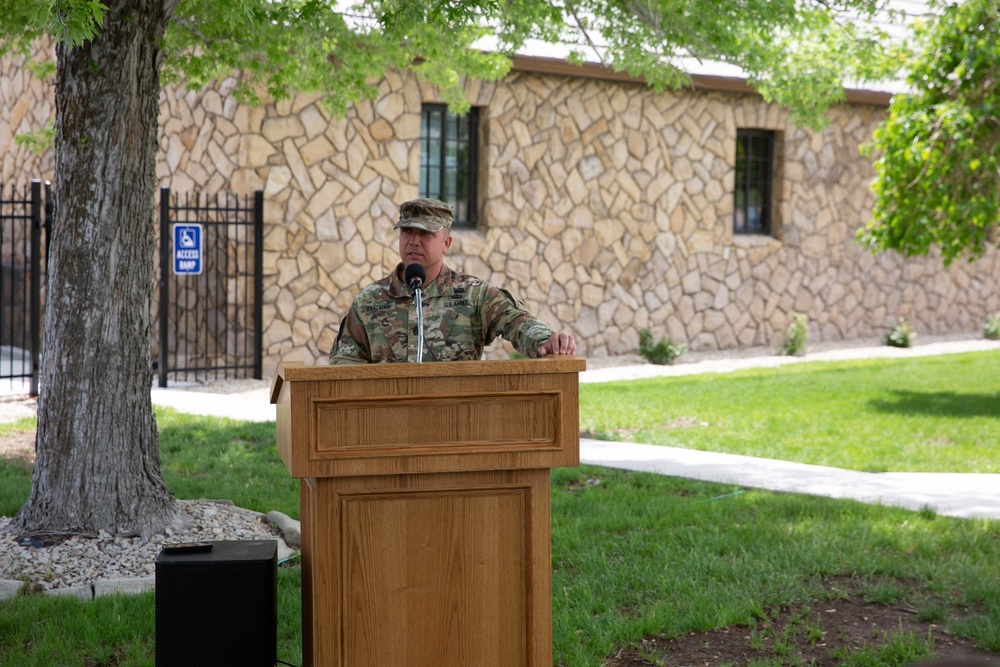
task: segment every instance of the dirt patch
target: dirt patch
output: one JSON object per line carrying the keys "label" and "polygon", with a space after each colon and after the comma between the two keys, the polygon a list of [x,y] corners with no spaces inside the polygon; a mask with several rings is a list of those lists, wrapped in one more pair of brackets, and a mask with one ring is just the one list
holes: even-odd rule
{"label": "dirt patch", "polygon": [[755,664],[806,665],[817,667],[834,667],[844,664],[845,653],[876,649],[884,646],[905,633],[917,640],[932,643],[933,658],[940,667],[964,665],[1000,666],[1000,654],[984,651],[968,640],[946,633],[941,625],[920,620],[914,610],[905,604],[880,604],[868,601],[856,592],[839,599],[774,610],[752,627],[734,626],[701,633],[691,633],[671,638],[647,637],[635,647],[623,649],[610,656],[604,664],[608,667],[634,667],[656,665],[695,667],[729,665],[733,667],[744,667]]}
{"label": "dirt patch", "polygon": [[6,435],[0,436],[0,459],[26,466],[35,463],[35,430],[30,431],[19,431]]}
{"label": "dirt patch", "polygon": [[601,480],[596,478],[589,478],[584,482],[576,482],[570,483],[567,487],[569,491],[577,491],[584,488],[601,484]]}
{"label": "dirt patch", "polygon": [[707,427],[709,423],[693,417],[684,417],[682,416],[660,426],[660,428],[666,430],[691,428],[694,427]]}
{"label": "dirt patch", "polygon": [[[639,427],[621,427],[605,432],[596,432],[585,429],[580,431],[580,438],[601,439],[608,438],[615,441],[624,442],[635,442],[635,437],[636,433],[643,429]],[[709,423],[693,417],[680,417],[653,427],[660,430],[671,430],[692,428],[699,427],[708,427]]]}

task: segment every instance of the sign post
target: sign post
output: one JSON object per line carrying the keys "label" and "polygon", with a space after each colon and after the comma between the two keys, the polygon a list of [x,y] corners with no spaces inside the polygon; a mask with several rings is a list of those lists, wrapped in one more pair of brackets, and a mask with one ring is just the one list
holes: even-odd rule
{"label": "sign post", "polygon": [[201,224],[195,223],[173,224],[173,267],[175,275],[201,275],[203,267],[203,228]]}

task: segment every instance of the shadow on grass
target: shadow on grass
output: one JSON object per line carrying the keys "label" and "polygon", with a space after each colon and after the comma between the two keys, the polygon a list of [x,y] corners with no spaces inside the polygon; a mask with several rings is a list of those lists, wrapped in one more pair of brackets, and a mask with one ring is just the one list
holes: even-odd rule
{"label": "shadow on grass", "polygon": [[939,392],[918,392],[902,390],[892,390],[889,398],[880,398],[869,401],[868,405],[877,412],[911,415],[926,415],[946,417],[993,417],[1000,418],[1000,393],[986,394],[963,393],[943,391]]}

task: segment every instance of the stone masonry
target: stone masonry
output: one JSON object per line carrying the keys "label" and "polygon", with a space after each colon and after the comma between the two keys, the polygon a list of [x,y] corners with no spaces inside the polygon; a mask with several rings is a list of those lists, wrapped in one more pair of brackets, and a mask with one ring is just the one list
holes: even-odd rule
{"label": "stone masonry", "polygon": [[[574,333],[585,357],[635,352],[641,328],[698,350],[776,344],[797,313],[808,314],[813,341],[877,338],[903,316],[924,334],[979,331],[986,317],[1000,310],[1000,254],[994,249],[974,264],[960,261],[945,269],[938,257],[906,259],[894,253],[873,256],[856,245],[855,232],[871,218],[873,165],[859,151],[886,110],[852,103],[832,108],[829,127],[819,133],[796,127],[784,111],[754,95],[691,90],[657,93],[637,84],[516,71],[499,83],[467,82],[467,99],[480,110],[480,224],[477,230],[456,230],[448,264],[511,289],[549,326]],[[265,191],[264,306],[264,373],[270,375],[279,359],[324,363],[352,297],[365,285],[384,276],[397,262],[395,223],[398,203],[418,196],[421,104],[439,101],[435,91],[410,75],[388,71],[372,101],[356,104],[343,119],[331,117],[313,94],[259,107],[240,105],[232,96],[232,79],[199,93],[169,87],[161,95],[160,183],[176,192]],[[736,129],[775,130],[775,218],[771,237],[732,234]],[[0,145],[4,146],[2,181],[51,176],[52,159],[9,149],[11,135],[43,126],[54,112],[45,87],[8,62],[0,70]],[[504,347],[495,345],[489,356],[505,356]]]}

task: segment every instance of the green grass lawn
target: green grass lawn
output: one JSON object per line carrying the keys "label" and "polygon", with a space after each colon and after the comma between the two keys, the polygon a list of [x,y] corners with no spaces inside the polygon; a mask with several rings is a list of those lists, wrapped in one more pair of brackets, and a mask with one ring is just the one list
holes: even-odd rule
{"label": "green grass lawn", "polygon": [[[847,501],[754,491],[730,495],[734,488],[648,474],[584,467],[554,471],[552,500],[554,656],[556,665],[597,667],[620,647],[634,646],[646,635],[674,635],[732,626],[752,626],[772,608],[802,603],[826,606],[838,594],[826,583],[832,578],[849,578],[874,598],[894,590],[894,601],[905,604],[986,648],[1000,653],[1000,521],[955,519]],[[154,598],[152,593],[134,597],[104,598],[91,602],[28,595],[0,604],[0,666],[23,667],[122,665],[154,665]],[[279,659],[300,665],[300,568],[282,567],[279,573]]]}
{"label": "green grass lawn", "polygon": [[[585,467],[553,471],[552,511],[554,663],[568,667],[597,667],[620,648],[638,646],[643,638],[734,627],[747,633],[773,609],[796,605],[823,605],[842,594],[832,582],[849,581],[872,600],[890,599],[993,652],[1000,650],[1000,521],[965,520],[853,502],[741,489],[649,474]],[[987,425],[967,430],[972,421],[996,422],[988,397],[996,398],[999,355],[957,355],[944,358],[857,364],[804,364],[788,369],[584,388],[585,415],[597,413],[598,393],[617,389],[600,399],[631,415],[640,393],[651,397],[662,391],[685,403],[669,419],[689,417],[715,423],[725,418],[725,397],[771,401],[787,382],[799,388],[784,394],[790,405],[779,413],[788,426],[789,448],[806,433],[837,429],[861,406],[863,420],[899,412],[927,421],[923,429],[953,439],[987,439]],[[0,667],[153,665],[155,631],[153,593],[86,602],[42,596],[23,596],[0,604]],[[165,479],[175,494],[182,498],[231,497],[238,505],[262,511],[276,509],[298,517],[297,483],[289,478],[274,449],[274,424],[250,424],[157,410]],[[279,573],[279,659],[300,666],[300,570],[284,566]],[[11,515],[29,493],[30,468],[0,460],[0,514]],[[870,646],[851,649],[842,663],[872,666],[909,664],[869,657]],[[876,393],[869,387],[889,375],[907,379],[906,394]],[[840,414],[823,427],[806,426],[807,418],[790,416],[811,402],[813,414]],[[850,376],[862,398],[852,401],[839,376]],[[637,424],[629,419],[602,427],[609,431]],[[722,416],[700,410],[699,394]],[[792,656],[780,656],[767,665],[796,664]],[[918,641],[907,656],[933,648]],[[685,428],[679,435],[715,427]],[[26,421],[1,431],[32,426]],[[860,429],[882,437],[874,426]],[[864,449],[857,437],[849,448]]]}
{"label": "green grass lawn", "polygon": [[[223,418],[189,416],[169,409],[156,409],[160,439],[161,463],[165,481],[175,496],[185,499],[211,498],[232,500],[237,506],[262,512],[278,510],[294,518],[299,519],[298,481],[289,476],[275,449],[275,423],[242,422]],[[0,516],[13,516],[28,496],[31,482],[30,473],[24,467],[4,462],[0,458]],[[35,429],[35,418],[26,418],[13,423],[0,424],[0,437],[18,429]]]}
{"label": "green grass lawn", "polygon": [[770,458],[865,471],[1000,473],[1000,351],[905,359],[793,364],[777,368],[580,386],[581,427],[585,434],[604,439],[629,441]]}

